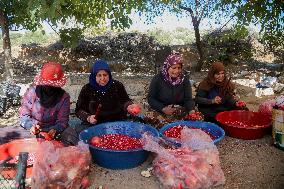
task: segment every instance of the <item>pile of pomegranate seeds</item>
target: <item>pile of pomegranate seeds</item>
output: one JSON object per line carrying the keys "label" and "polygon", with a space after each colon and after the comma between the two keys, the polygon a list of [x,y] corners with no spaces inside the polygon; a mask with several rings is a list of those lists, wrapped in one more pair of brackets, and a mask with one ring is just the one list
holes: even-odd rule
{"label": "pile of pomegranate seeds", "polygon": [[258,125],[248,124],[243,122],[237,121],[226,121],[225,124],[228,125],[235,127],[245,128],[252,127],[263,127],[263,125]]}
{"label": "pile of pomegranate seeds", "polygon": [[[172,127],[168,129],[164,132],[164,135],[167,137],[179,139],[181,139],[181,131],[185,125],[179,125]],[[214,140],[216,139],[216,137],[210,134],[208,131],[200,129],[210,136],[211,139]],[[200,128],[196,128],[189,126],[185,126],[190,128],[193,129],[198,129]]]}
{"label": "pile of pomegranate seeds", "polygon": [[189,114],[186,116],[186,119],[194,121],[202,121],[204,118],[201,112],[196,111],[196,112]]}
{"label": "pile of pomegranate seeds", "polygon": [[103,135],[99,137],[96,136],[94,137],[90,140],[90,144],[96,147],[103,148],[103,149],[120,150],[124,150],[137,149],[142,148],[142,144],[139,138],[129,137],[131,136],[120,134],[106,134],[108,135]]}
{"label": "pile of pomegranate seeds", "polygon": [[243,101],[238,101],[236,104],[236,106],[242,108],[246,107],[246,103]]}

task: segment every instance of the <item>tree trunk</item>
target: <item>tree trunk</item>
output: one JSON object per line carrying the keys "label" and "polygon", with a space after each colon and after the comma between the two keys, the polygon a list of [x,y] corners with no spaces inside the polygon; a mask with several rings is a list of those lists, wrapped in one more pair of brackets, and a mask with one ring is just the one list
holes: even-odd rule
{"label": "tree trunk", "polygon": [[202,68],[204,61],[204,54],[202,45],[200,37],[199,24],[199,23],[195,24],[194,23],[194,27],[196,42],[196,44],[199,56],[199,60],[195,69],[195,71],[200,72]]}
{"label": "tree trunk", "polygon": [[5,72],[5,76],[7,81],[12,81],[13,79],[12,59],[11,50],[11,45],[9,33],[9,23],[8,18],[5,12],[1,10],[0,11],[0,24],[2,29],[3,47],[5,60],[4,62]]}

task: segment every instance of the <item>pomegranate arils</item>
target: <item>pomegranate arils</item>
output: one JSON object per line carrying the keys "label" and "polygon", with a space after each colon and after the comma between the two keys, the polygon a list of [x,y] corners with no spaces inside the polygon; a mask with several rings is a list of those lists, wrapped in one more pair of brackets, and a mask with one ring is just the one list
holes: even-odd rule
{"label": "pomegranate arils", "polygon": [[263,125],[259,125],[249,124],[239,121],[226,121],[225,124],[228,125],[235,127],[245,128],[252,127],[265,127]]}
{"label": "pomegranate arils", "polygon": [[203,116],[201,112],[196,111],[196,112],[188,114],[185,119],[191,120],[194,121],[199,121],[203,120],[204,117]]}
{"label": "pomegranate arils", "polygon": [[[139,138],[131,137],[127,135],[119,134],[109,134],[100,136],[99,135],[100,141],[101,142],[97,143],[90,144],[93,145],[93,146],[105,149],[118,150],[126,150],[142,148],[142,144]],[[97,137],[96,135],[95,137]],[[91,140],[92,142],[92,139]]]}
{"label": "pomegranate arils", "polygon": [[246,103],[243,101],[238,101],[236,104],[236,106],[242,108],[246,107]]}
{"label": "pomegranate arils", "polygon": [[[164,132],[164,135],[167,137],[179,139],[181,139],[181,131],[185,125],[179,125],[172,127],[168,129]],[[210,136],[211,139],[214,140],[216,139],[216,137],[210,134],[208,131],[201,129],[203,131]],[[185,126],[190,128],[193,129],[198,129],[200,128],[196,128],[189,126]]]}

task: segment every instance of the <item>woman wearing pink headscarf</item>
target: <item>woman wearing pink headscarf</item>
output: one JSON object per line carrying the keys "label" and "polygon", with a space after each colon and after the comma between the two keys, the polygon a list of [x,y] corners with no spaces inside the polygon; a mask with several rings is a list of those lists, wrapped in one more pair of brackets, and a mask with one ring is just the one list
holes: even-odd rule
{"label": "woman wearing pink headscarf", "polygon": [[150,106],[153,110],[157,112],[166,119],[169,117],[178,119],[184,116],[191,111],[193,111],[195,105],[192,98],[192,94],[191,85],[189,79],[183,72],[183,60],[180,54],[170,54],[166,59],[163,65],[161,72],[154,76],[151,82],[149,90],[148,98],[148,102]]}

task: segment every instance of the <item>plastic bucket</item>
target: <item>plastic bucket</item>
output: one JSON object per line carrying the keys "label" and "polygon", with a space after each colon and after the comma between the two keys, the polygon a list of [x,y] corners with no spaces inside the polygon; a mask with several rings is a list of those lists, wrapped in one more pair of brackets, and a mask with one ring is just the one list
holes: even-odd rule
{"label": "plastic bucket", "polygon": [[189,126],[187,127],[197,128],[203,130],[207,132],[211,135],[215,137],[214,144],[216,145],[224,138],[225,134],[224,130],[217,125],[213,123],[200,121],[177,121],[179,122],[174,122],[164,125],[159,131],[160,135],[167,141],[176,146],[181,146],[180,142],[173,138],[167,137],[164,134],[167,129],[168,131],[168,129],[178,125]]}
{"label": "plastic bucket", "polygon": [[[221,112],[216,115],[216,120],[220,123],[221,127],[225,130],[227,136],[248,140],[253,140],[258,139],[263,137],[270,132],[271,132],[271,117],[267,115],[262,114],[258,112],[247,111],[241,110],[233,110],[231,111],[227,111]],[[239,125],[235,124],[232,123],[237,122],[241,123]],[[246,125],[246,127],[242,126],[242,124]]]}
{"label": "plastic bucket", "polygon": [[[92,156],[94,162],[98,164],[99,166],[110,169],[126,169],[133,168],[143,163],[147,159],[150,152],[146,151],[142,149],[124,150],[123,151],[115,150],[104,149],[89,145],[90,152]],[[116,122],[109,122],[96,125],[85,130],[80,133],[79,137],[84,143],[89,144],[90,139],[95,136],[99,136],[107,134],[122,134],[127,135],[131,137],[141,138],[142,134],[147,132],[158,138],[159,132],[153,127],[149,125],[137,122],[125,121],[120,121]]]}
{"label": "plastic bucket", "polygon": [[284,150],[284,112],[283,110],[273,109],[272,114],[272,124],[273,126],[272,133],[274,144],[276,147],[282,150]]}
{"label": "plastic bucket", "polygon": [[[27,139],[17,139],[4,144],[0,145],[0,161],[2,160],[6,160],[7,158],[12,157],[18,156],[20,152],[22,152],[35,153],[38,147],[38,144],[44,141],[43,139],[29,138]],[[0,169],[0,173],[4,178],[9,179],[13,178],[12,179],[16,177],[17,170],[17,166],[12,166],[14,167],[3,167],[3,170]],[[27,166],[26,173],[26,178],[31,178],[32,174],[32,170],[33,166],[31,165],[32,166]],[[55,145],[59,146],[63,146],[60,142],[56,141],[52,141]]]}

